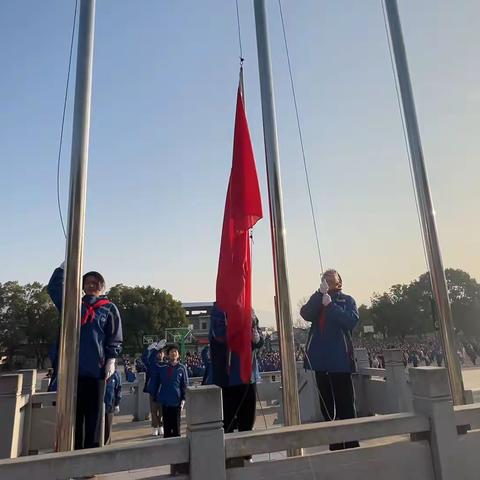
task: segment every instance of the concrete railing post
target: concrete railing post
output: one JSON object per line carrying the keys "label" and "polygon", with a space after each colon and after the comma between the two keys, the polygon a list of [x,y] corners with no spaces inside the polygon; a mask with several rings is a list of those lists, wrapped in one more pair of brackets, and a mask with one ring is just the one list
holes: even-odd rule
{"label": "concrete railing post", "polygon": [[355,360],[357,371],[358,371],[363,368],[369,368],[370,366],[367,349],[363,348],[356,348],[354,351],[355,356]]}
{"label": "concrete railing post", "polygon": [[[299,396],[301,420],[302,424],[307,423],[320,422],[323,418],[320,407],[320,403],[314,371],[310,370],[298,369],[298,377],[297,381],[299,389]],[[283,408],[280,408],[278,415],[283,415]],[[280,388],[278,390],[279,394],[279,398],[281,398]]]}
{"label": "concrete railing post", "polygon": [[367,348],[358,348],[354,350],[355,357],[355,361],[357,374],[352,377],[355,393],[355,403],[357,414],[360,417],[369,415],[368,400],[367,395],[366,382],[369,378],[359,373],[362,369],[370,367]]}
{"label": "concrete railing post", "polygon": [[384,350],[386,377],[387,404],[390,412],[394,413],[412,411],[413,408],[410,387],[407,378],[405,367],[403,361],[403,352],[399,349]]}
{"label": "concrete railing post", "polygon": [[144,372],[142,372],[137,374],[137,385],[135,388],[135,393],[134,410],[133,421],[142,421],[148,418],[149,412],[149,402],[148,395],[143,392],[145,385],[146,376]]}
{"label": "concrete railing post", "polygon": [[7,374],[0,377],[0,410],[1,414],[0,429],[0,458],[16,458],[21,452],[21,447],[20,445],[22,432],[20,431],[21,425],[21,415],[20,410],[22,391],[22,384],[23,378],[22,374]]}
{"label": "concrete railing post", "polygon": [[37,371],[34,369],[30,369],[26,370],[21,370],[17,373],[21,373],[23,375],[22,388],[22,395],[28,395],[28,403],[25,409],[25,415],[24,419],[22,440],[21,455],[28,455],[29,451],[30,441],[31,425],[32,411],[31,396],[35,393],[36,389],[36,383]]}
{"label": "concrete railing post", "polygon": [[36,369],[26,369],[24,370],[19,370],[18,373],[23,375],[22,388],[22,394],[26,394],[30,395],[36,392],[36,383],[37,373]]}
{"label": "concrete railing post", "polygon": [[41,379],[41,386],[40,391],[43,392],[48,392],[48,388],[50,383],[50,379],[49,377],[45,377]]}
{"label": "concrete railing post", "polygon": [[456,480],[462,477],[458,468],[458,458],[459,450],[457,446],[458,440],[454,411],[446,369],[437,367],[419,367],[410,369],[410,379],[412,384],[413,406],[415,412],[426,416],[430,419],[431,429],[429,436],[435,476],[435,480]]}
{"label": "concrete railing post", "polygon": [[207,479],[226,480],[225,453],[221,389],[216,386],[210,385],[208,386],[188,387],[186,397],[187,419],[187,435],[190,446],[190,480],[202,480]]}

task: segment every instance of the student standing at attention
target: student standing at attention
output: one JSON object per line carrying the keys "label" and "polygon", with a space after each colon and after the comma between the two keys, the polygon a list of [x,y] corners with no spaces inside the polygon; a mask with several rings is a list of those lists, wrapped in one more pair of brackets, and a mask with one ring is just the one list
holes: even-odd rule
{"label": "student standing at attention", "polygon": [[179,362],[179,351],[177,345],[169,345],[166,350],[168,361],[164,363],[155,365],[152,369],[149,385],[149,392],[162,407],[164,434],[164,438],[175,437],[180,436],[180,418],[185,402],[186,388],[188,384],[188,376],[186,368],[183,364]]}
{"label": "student standing at attention", "polygon": [[[115,373],[115,360],[121,353],[123,337],[121,319],[117,306],[104,295],[105,289],[105,279],[99,272],[91,271],[83,276],[82,288],[85,294],[81,301],[81,320],[78,365],[77,393],[75,431],[75,450],[98,447],[103,443],[102,432],[103,409],[106,381]],[[63,298],[64,268],[63,264],[53,272],[47,288],[50,297],[57,308],[61,313]],[[49,390],[56,391],[58,345],[58,341],[52,351],[52,362],[54,370]]]}

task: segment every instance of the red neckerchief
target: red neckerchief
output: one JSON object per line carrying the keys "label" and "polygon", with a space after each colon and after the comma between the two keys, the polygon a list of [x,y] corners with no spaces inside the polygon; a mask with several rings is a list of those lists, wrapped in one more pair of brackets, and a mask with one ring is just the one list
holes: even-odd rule
{"label": "red neckerchief", "polygon": [[319,321],[320,333],[323,334],[325,329],[326,323],[326,310],[324,305],[322,304],[321,308],[320,313]]}
{"label": "red neckerchief", "polygon": [[170,364],[168,365],[167,374],[168,380],[171,380],[171,378],[173,375],[174,369],[175,367],[178,363],[174,365]]}
{"label": "red neckerchief", "polygon": [[[320,333],[323,334],[326,326],[326,309],[322,302],[320,312],[319,321]],[[328,293],[329,295],[337,293],[341,291],[341,289],[335,289],[329,290]]]}
{"label": "red neckerchief", "polygon": [[85,314],[81,320],[81,324],[82,326],[86,324],[87,323],[93,323],[93,321],[95,317],[95,311],[99,308],[110,303],[111,302],[107,299],[101,299],[90,305],[83,301],[83,305],[87,308]]}

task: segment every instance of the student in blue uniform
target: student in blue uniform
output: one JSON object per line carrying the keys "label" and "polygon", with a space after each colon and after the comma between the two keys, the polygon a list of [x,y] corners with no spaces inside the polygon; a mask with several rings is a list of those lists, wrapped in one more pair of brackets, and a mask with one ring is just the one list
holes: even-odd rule
{"label": "student in blue uniform", "polygon": [[227,339],[227,319],[225,313],[214,304],[211,315],[209,338],[210,342],[210,352],[212,372],[211,377],[212,383],[222,388],[223,404],[224,430],[226,434],[235,431],[250,431],[254,428],[256,409],[256,384],[260,379],[256,351],[264,345],[264,339],[259,327],[258,319],[252,309],[252,374],[249,383],[245,384],[240,377],[240,363],[238,355],[229,351]]}
{"label": "student in blue uniform", "polygon": [[188,384],[188,376],[186,368],[183,364],[179,362],[179,350],[177,345],[169,345],[166,350],[168,362],[155,365],[151,372],[151,376],[149,384],[149,392],[162,407],[164,430],[164,438],[175,437],[180,436],[180,416],[185,404],[185,400],[186,388]]}
{"label": "student in blue uniform", "polygon": [[116,370],[109,378],[106,383],[105,396],[104,400],[105,406],[105,418],[104,441],[104,445],[107,445],[111,443],[111,428],[114,414],[118,414],[120,410],[121,392],[121,381],[120,376]]}
{"label": "student in blue uniform", "polygon": [[[320,287],[300,310],[301,317],[312,324],[310,329],[306,347],[305,364],[306,369],[314,370],[317,384],[322,413],[326,421],[354,418],[356,417],[354,392],[351,375],[355,368],[352,338],[352,331],[359,320],[359,316],[355,301],[352,297],[342,292],[342,280],[337,271],[332,269],[324,272]],[[331,450],[356,447],[360,444],[356,441],[329,445]]]}
{"label": "student in blue uniform", "polygon": [[208,345],[203,348],[201,352],[201,356],[202,362],[205,368],[202,380],[202,385],[208,385],[212,384],[212,365],[210,353],[210,349],[209,345]]}
{"label": "student in blue uniform", "polygon": [[[99,447],[101,443],[101,430],[106,381],[115,371],[115,359],[120,355],[123,338],[120,314],[117,308],[103,293],[105,289],[105,280],[99,272],[91,271],[83,276],[83,289],[85,294],[81,303],[81,323],[78,366],[77,399],[74,448],[78,449]],[[63,263],[59,268],[55,269],[47,287],[49,295],[60,312],[62,308],[64,273]],[[56,384],[58,344],[53,350],[54,374],[52,380],[50,390],[56,389]]]}
{"label": "student in blue uniform", "polygon": [[136,378],[135,371],[134,373],[132,366],[128,363],[130,362],[126,362],[124,366],[124,370],[125,376],[127,382],[131,383],[135,382]]}
{"label": "student in blue uniform", "polygon": [[148,382],[150,382],[152,375],[156,368],[164,364],[165,364],[165,353],[163,349],[152,348],[147,365],[147,371],[148,383],[146,381],[145,392],[149,394],[150,409],[151,415],[151,423],[153,430],[153,436],[164,435],[162,409],[162,405],[156,401],[156,396],[151,394],[150,393]]}

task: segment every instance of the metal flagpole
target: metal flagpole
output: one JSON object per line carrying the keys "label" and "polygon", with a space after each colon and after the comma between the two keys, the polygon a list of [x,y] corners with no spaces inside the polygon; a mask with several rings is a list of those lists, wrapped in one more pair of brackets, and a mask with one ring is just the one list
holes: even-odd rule
{"label": "metal flagpole", "polygon": [[446,366],[449,376],[453,401],[455,405],[464,404],[464,393],[462,376],[459,360],[456,354],[452,315],[447,286],[435,220],[435,213],[431,196],[422,148],[406,54],[398,8],[397,0],[385,0],[390,36],[395,60],[397,76],[400,88],[401,97],[416,188],[421,216],[421,220],[426,247],[433,293],[438,310],[440,327]]}
{"label": "metal flagpole", "polygon": [[[279,155],[274,98],[272,74],[266,18],[266,8],[264,0],[254,0],[257,44],[262,105],[263,124],[270,213],[275,285],[275,300],[277,323],[279,333],[282,362],[282,389],[284,421],[286,426],[300,424],[300,417],[296,368],[291,310],[286,259],[286,247],[282,192],[280,176]],[[290,453],[300,454],[300,451]]]}
{"label": "metal flagpole", "polygon": [[74,449],[74,436],[80,327],[81,277],[82,273],[86,200],[88,153],[90,118],[94,32],[95,0],[81,0],[78,33],[77,64],[71,159],[68,230],[66,252],[66,262],[59,353],[57,408],[56,451],[68,451]]}

